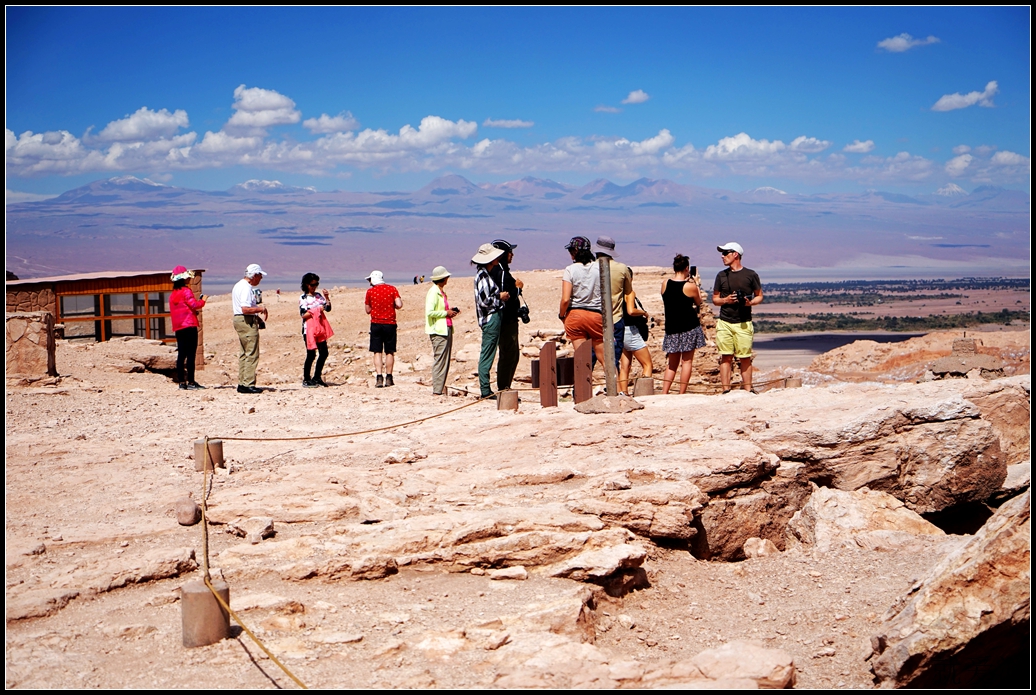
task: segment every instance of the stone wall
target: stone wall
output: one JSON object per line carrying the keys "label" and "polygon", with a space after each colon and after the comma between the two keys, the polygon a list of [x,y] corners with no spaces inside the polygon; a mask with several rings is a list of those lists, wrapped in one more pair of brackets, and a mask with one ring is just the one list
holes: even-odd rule
{"label": "stone wall", "polygon": [[6,313],[13,313],[38,312],[45,311],[50,312],[53,316],[57,315],[56,295],[51,288],[19,289],[9,287],[6,296]]}
{"label": "stone wall", "polygon": [[5,346],[7,375],[44,375],[57,376],[55,353],[54,320],[51,313],[45,311],[6,313],[6,339]]}

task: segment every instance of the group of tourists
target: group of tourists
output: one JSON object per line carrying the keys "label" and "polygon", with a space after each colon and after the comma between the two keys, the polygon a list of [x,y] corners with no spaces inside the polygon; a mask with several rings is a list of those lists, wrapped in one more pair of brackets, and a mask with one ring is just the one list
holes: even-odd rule
{"label": "group of tourists", "polygon": [[[650,317],[633,290],[633,270],[616,259],[616,241],[601,235],[593,245],[587,237],[574,236],[565,247],[572,262],[563,271],[559,315],[567,338],[575,349],[590,340],[594,361],[614,360],[619,393],[629,395],[629,377],[634,358],[647,377],[654,369],[647,343]],[[482,334],[477,374],[481,398],[494,398],[490,374],[496,360],[496,390],[510,389],[519,361],[519,321],[529,322],[529,309],[522,299],[523,282],[513,276],[510,269],[518,245],[499,239],[482,245],[470,262],[475,266],[474,297],[476,319]],[[739,359],[742,389],[752,391],[751,367],[753,332],[750,308],[764,301],[758,273],[742,266],[743,248],[734,241],[718,247],[724,267],[715,280],[711,302],[720,308],[716,337],[723,393],[730,392],[734,358]],[[675,380],[680,394],[684,394],[692,377],[694,352],[706,344],[699,316],[703,299],[687,255],[675,255],[672,274],[660,286],[665,316],[662,348],[667,358],[661,392],[668,394]],[[266,272],[257,264],[250,264],[231,292],[235,327],[240,342],[237,392],[247,394],[262,393],[256,384],[260,332],[269,316],[258,287]],[[375,270],[368,276],[363,308],[370,317],[370,351],[373,355],[376,388],[394,387],[393,371],[397,340],[396,312],[404,307],[398,289],[385,281],[382,271]],[[328,356],[328,340],[335,334],[327,317],[332,308],[329,290],[320,288],[320,277],[313,272],[302,276],[299,303],[301,331],[306,350],[302,382],[304,388],[327,387],[321,373]],[[196,298],[189,285],[194,273],[178,265],[171,274],[170,315],[177,342],[177,379],[181,390],[201,389],[194,376],[198,337],[198,314],[205,305],[205,295]],[[446,290],[451,274],[444,266],[435,267],[425,302],[425,332],[430,338],[433,356],[432,393],[444,395],[452,356],[454,321],[461,309],[451,305]],[[611,311],[614,353],[604,354],[607,311]],[[607,263],[610,287],[602,288],[601,265]]]}

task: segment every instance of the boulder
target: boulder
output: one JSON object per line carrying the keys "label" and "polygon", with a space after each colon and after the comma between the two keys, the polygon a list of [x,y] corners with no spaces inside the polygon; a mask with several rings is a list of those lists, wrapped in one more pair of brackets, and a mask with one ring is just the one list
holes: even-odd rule
{"label": "boulder", "polygon": [[845,491],[813,486],[813,491],[807,503],[792,517],[787,526],[787,546],[800,545],[811,546],[815,551],[826,552],[842,546],[874,548],[896,543],[896,536],[886,532],[897,532],[909,535],[945,536],[943,531],[906,507],[903,502],[886,493],[865,488],[853,491]]}
{"label": "boulder", "polygon": [[616,396],[609,396],[601,394],[574,406],[575,411],[584,414],[621,414],[643,409],[644,406],[631,397],[622,395]]}
{"label": "boulder", "polygon": [[781,689],[794,687],[796,670],[793,658],[782,650],[765,648],[759,642],[737,640],[700,653],[691,660],[691,664],[706,678],[713,680],[738,680],[743,679],[753,681],[760,689]]}
{"label": "boulder", "polygon": [[1008,465],[1015,464],[1030,458],[1031,389],[1029,375],[977,384],[965,391],[963,397],[978,407],[983,420],[989,422],[1000,439],[1000,445]]}
{"label": "boulder", "polygon": [[1025,688],[1029,685],[1030,555],[1030,495],[1029,491],[1005,503],[966,544],[947,556],[896,605],[890,609],[878,634],[872,637],[871,670],[882,687],[947,688]]}
{"label": "boulder", "polygon": [[201,519],[201,507],[189,497],[179,499],[175,504],[175,513],[178,524],[185,526],[191,526],[197,524]]}
{"label": "boulder", "polygon": [[780,551],[774,543],[767,539],[753,537],[744,542],[743,550],[745,557],[751,559],[771,556],[779,553]]}
{"label": "boulder", "polygon": [[804,476],[840,490],[854,490],[864,487],[884,491],[903,501],[912,510],[921,514],[938,511],[962,503],[986,500],[1000,488],[1007,473],[999,436],[977,406],[960,395],[937,386],[948,382],[936,382],[879,394],[871,399],[860,393],[851,402],[840,398],[836,388],[825,389],[824,402],[810,403],[812,407],[800,409],[798,418],[776,422],[773,426],[754,433],[752,438],[759,446],[784,460],[804,463]]}
{"label": "boulder", "polygon": [[268,538],[275,535],[274,523],[272,517],[252,517],[247,519],[234,521],[227,524],[226,528],[227,532],[247,539],[250,544],[259,544],[264,538]]}

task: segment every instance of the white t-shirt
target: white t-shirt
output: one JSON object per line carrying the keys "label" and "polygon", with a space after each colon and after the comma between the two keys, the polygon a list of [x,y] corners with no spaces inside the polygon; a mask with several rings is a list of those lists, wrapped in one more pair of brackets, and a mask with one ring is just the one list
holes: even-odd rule
{"label": "white t-shirt", "polygon": [[586,265],[575,263],[565,268],[563,275],[563,280],[572,284],[572,295],[570,308],[575,309],[587,309],[600,312],[601,308],[601,293],[600,270],[597,261]]}
{"label": "white t-shirt", "polygon": [[242,307],[254,307],[258,306],[253,293],[253,287],[248,280],[243,278],[236,283],[232,291],[232,297],[233,313],[236,315],[243,315]]}

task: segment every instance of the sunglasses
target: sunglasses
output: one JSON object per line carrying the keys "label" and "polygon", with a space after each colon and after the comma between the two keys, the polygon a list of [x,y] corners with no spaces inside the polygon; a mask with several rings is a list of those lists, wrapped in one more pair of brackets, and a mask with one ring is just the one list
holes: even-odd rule
{"label": "sunglasses", "polygon": [[736,253],[736,251],[732,250],[722,250],[720,254],[724,256]]}

